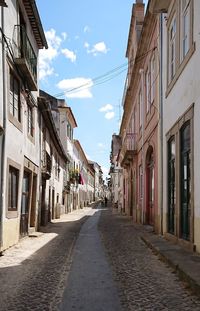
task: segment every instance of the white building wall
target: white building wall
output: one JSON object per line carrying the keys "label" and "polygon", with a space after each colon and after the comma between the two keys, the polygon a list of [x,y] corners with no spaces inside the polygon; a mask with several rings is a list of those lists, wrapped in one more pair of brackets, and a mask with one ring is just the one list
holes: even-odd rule
{"label": "white building wall", "polygon": [[[3,243],[2,248],[4,249],[16,243],[19,238],[20,204],[18,204],[18,210],[17,217],[9,218],[6,216],[7,202],[7,183],[6,181],[8,176],[7,171],[7,160],[8,158],[14,161],[20,166],[19,189],[19,193],[18,202],[21,203],[21,188],[24,169],[24,157],[28,158],[34,165],[39,166],[39,131],[37,117],[37,111],[35,107],[35,139],[33,144],[27,137],[27,108],[23,97],[21,94],[22,105],[21,103],[22,114],[21,112],[22,120],[22,130],[17,129],[8,119],[8,113],[6,120],[5,150],[4,180],[5,180],[4,186],[3,203],[3,230],[2,235]],[[8,1],[8,7],[4,9],[4,33],[9,44],[12,44],[14,29],[15,25],[19,24],[18,6],[16,1]],[[6,91],[4,104],[7,109],[9,109],[9,66],[6,56],[5,58],[5,77]],[[24,17],[26,23],[28,36],[35,51],[35,54],[38,55],[38,50],[36,46],[35,38],[33,36],[32,30],[30,26],[29,21],[25,14]],[[2,57],[0,60],[0,68],[1,70],[0,79],[1,97],[2,95]],[[0,124],[2,124],[2,105],[0,105]],[[37,103],[37,98],[38,92],[31,92]],[[8,53],[9,57],[12,59],[11,55]],[[37,184],[39,188],[39,179]],[[4,103],[2,99],[0,103]],[[6,47],[5,51],[8,51]],[[36,201],[38,203],[38,197]]]}
{"label": "white building wall", "polygon": [[[175,84],[168,96],[165,99],[165,94],[167,82],[166,80],[167,74],[167,37],[166,24],[164,20],[164,51],[163,49],[164,57],[163,69],[164,97],[164,103],[163,107],[164,111],[163,128],[164,137],[163,138],[164,145],[163,145],[164,167],[163,165],[164,173],[164,181],[167,180],[167,151],[166,134],[174,125],[177,121],[187,110],[194,103],[194,181],[194,244],[196,244],[198,252],[200,249],[200,176],[199,172],[200,168],[200,163],[199,159],[200,151],[200,135],[199,137],[200,129],[200,77],[198,68],[200,60],[200,39],[199,41],[200,25],[199,21],[200,13],[200,1],[194,1],[194,17],[193,38],[195,45],[195,49],[194,53],[185,67]],[[166,182],[164,182],[164,195],[163,199],[164,215],[164,224],[166,224],[167,204],[167,187]],[[167,227],[164,227],[164,231],[166,231]]]}

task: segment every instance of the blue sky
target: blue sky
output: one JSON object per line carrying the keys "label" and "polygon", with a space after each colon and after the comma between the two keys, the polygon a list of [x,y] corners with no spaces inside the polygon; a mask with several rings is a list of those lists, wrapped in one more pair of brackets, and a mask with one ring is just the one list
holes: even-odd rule
{"label": "blue sky", "polygon": [[78,125],[74,133],[74,137],[79,140],[88,158],[97,162],[101,165],[105,176],[109,169],[109,158],[111,147],[111,140],[113,132],[118,133],[119,129],[119,121],[122,114],[122,108],[121,104],[126,76],[127,62],[125,56],[133,1],[129,0],[103,0],[99,1],[89,0],[74,0],[72,1],[60,0],[56,2],[47,0],[36,0],[41,19],[48,43],[49,49],[40,51],[40,88],[52,95],[61,98],[65,98],[67,103],[72,109]]}

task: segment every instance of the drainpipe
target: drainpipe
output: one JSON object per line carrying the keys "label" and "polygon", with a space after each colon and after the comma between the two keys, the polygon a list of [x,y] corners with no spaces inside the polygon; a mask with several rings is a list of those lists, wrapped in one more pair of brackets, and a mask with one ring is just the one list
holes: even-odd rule
{"label": "drainpipe", "polygon": [[161,231],[161,235],[163,235],[163,15],[161,12],[160,17],[160,26],[159,24],[160,32],[160,85],[159,89],[160,105],[160,188],[160,207],[161,217],[160,221]]}
{"label": "drainpipe", "polygon": [[144,149],[144,115],[145,111],[144,110],[145,106],[144,99],[144,69],[140,69],[139,72],[141,76],[141,84],[142,84],[141,88],[141,92],[142,110],[142,223],[143,225],[145,220],[144,216],[145,206],[144,207],[145,201],[145,185],[144,180],[145,170],[145,166]]}
{"label": "drainpipe", "polygon": [[3,36],[4,30],[4,9],[5,8],[1,7],[1,26],[2,46],[2,91],[3,103],[2,107],[3,113],[3,129],[1,133],[0,132],[1,142],[1,166],[0,177],[1,175],[0,184],[0,249],[1,251],[2,244],[3,238],[2,240],[3,232],[3,228],[2,224],[3,220],[3,211],[4,191],[4,177],[5,157],[5,144],[6,124],[6,109],[5,105],[6,99],[6,94],[5,73],[5,54],[4,52],[5,48],[5,44]]}

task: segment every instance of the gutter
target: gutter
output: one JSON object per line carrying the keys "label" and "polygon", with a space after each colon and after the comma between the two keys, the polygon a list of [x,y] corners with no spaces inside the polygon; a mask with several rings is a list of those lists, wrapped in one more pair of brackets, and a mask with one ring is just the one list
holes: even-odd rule
{"label": "gutter", "polygon": [[2,39],[2,87],[3,95],[2,93],[3,99],[3,103],[2,107],[3,115],[3,129],[2,127],[0,132],[1,142],[1,154],[0,183],[0,254],[1,252],[2,245],[3,237],[2,239],[3,233],[3,228],[2,224],[3,220],[3,211],[4,191],[4,183],[5,179],[4,178],[5,158],[5,146],[6,126],[6,109],[5,105],[6,99],[6,93],[5,72],[5,43],[3,38],[4,28],[4,9],[2,6],[1,11],[1,27],[2,33],[1,31]]}
{"label": "gutter", "polygon": [[145,166],[144,149],[144,115],[145,111],[144,94],[144,69],[140,69],[139,72],[141,76],[141,81],[142,85],[141,88],[141,92],[142,100],[141,98],[142,104],[142,224],[146,223],[145,222],[144,212],[145,210],[145,184],[144,180],[145,172]]}
{"label": "gutter", "polygon": [[163,235],[163,26],[163,15],[161,12],[160,17],[160,62],[160,86],[159,90],[160,94],[159,93],[160,101],[160,188],[160,205],[161,217],[160,221],[161,231],[161,235]]}

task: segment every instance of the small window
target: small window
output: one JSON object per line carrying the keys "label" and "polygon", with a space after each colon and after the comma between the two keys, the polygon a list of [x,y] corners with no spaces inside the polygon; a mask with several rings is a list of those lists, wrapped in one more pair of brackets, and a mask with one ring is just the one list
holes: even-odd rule
{"label": "small window", "polygon": [[145,75],[146,85],[146,113],[148,113],[150,108],[149,95],[149,88],[150,90],[149,82],[149,70],[148,68]]}
{"label": "small window", "polygon": [[11,166],[9,168],[9,176],[8,193],[8,210],[11,211],[15,211],[17,210],[18,194],[19,175],[19,170]]}
{"label": "small window", "polygon": [[33,138],[34,133],[33,118],[33,107],[27,104],[27,128],[28,134],[32,136]]}
{"label": "small window", "polygon": [[182,0],[181,3],[181,51],[182,49],[181,53],[182,59],[180,60],[183,60],[189,50],[190,46],[190,5],[190,1],[186,0]]}
{"label": "small window", "polygon": [[154,54],[151,59],[151,63],[150,61],[151,67],[151,79],[150,77],[151,83],[151,97],[150,95],[151,104],[154,100],[155,96],[155,78],[156,80],[155,73],[155,59]]}
{"label": "small window", "polygon": [[9,100],[10,106],[9,110],[12,116],[16,118],[19,122],[21,122],[21,118],[20,103],[20,85],[18,79],[16,79],[14,75],[10,72],[10,96]]}
{"label": "small window", "polygon": [[170,26],[169,31],[169,83],[172,80],[175,74],[176,68],[176,18],[173,18],[173,19]]}
{"label": "small window", "polygon": [[142,93],[140,89],[139,96],[139,126],[143,125],[142,124]]}

